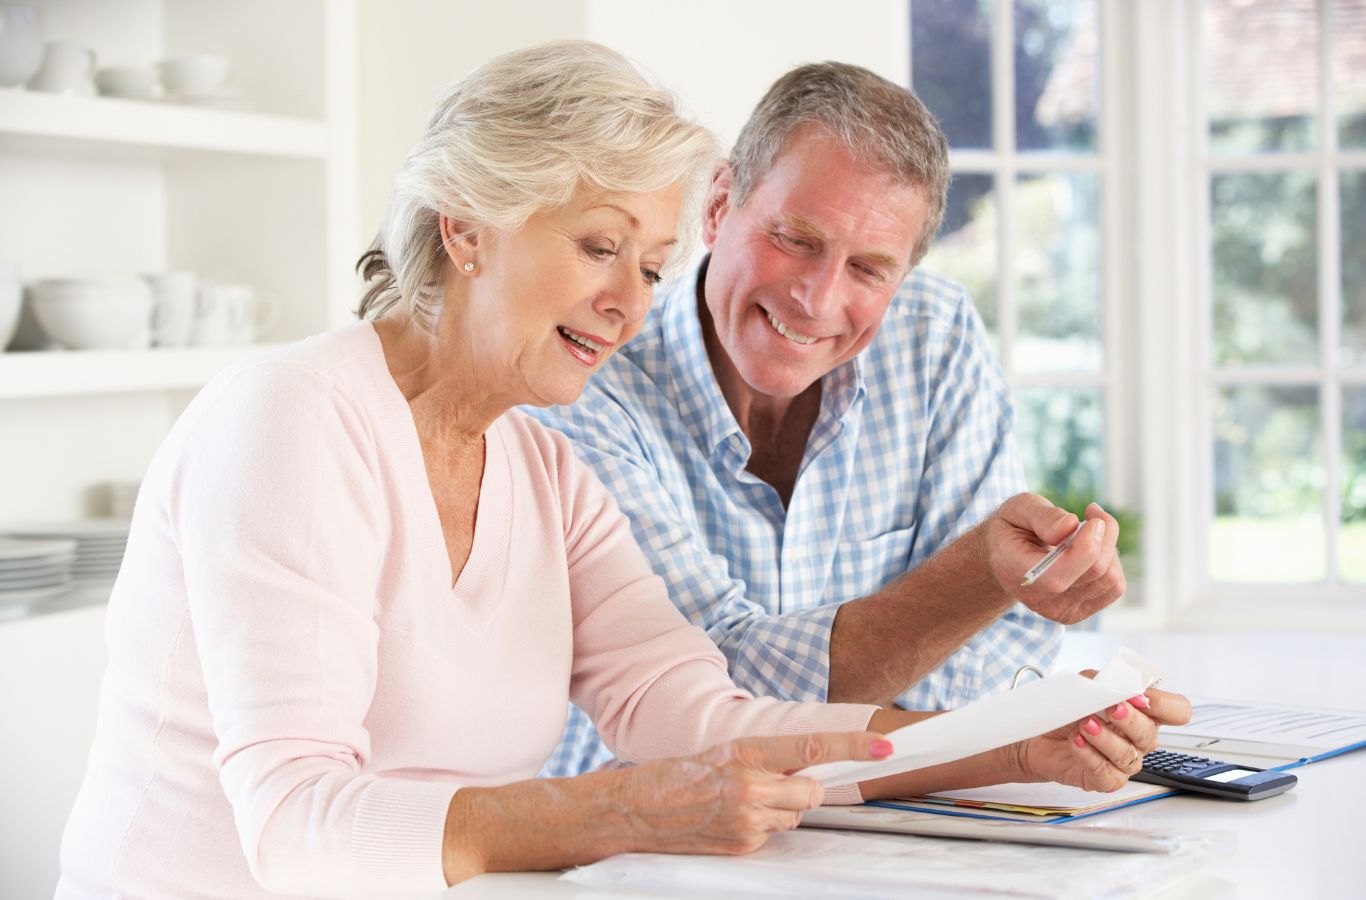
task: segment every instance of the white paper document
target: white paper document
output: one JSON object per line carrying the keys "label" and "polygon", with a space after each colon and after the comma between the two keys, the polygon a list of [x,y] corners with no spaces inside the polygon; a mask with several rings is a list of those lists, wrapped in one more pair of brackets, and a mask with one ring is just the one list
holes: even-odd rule
{"label": "white paper document", "polygon": [[1310,761],[1366,747],[1366,712],[1345,711],[1192,698],[1193,718],[1187,725],[1164,727],[1160,735],[1163,748],[1187,750],[1222,759],[1239,756],[1267,757],[1256,761],[1263,766]]}
{"label": "white paper document", "polygon": [[802,829],[773,835],[764,847],[746,856],[685,856],[661,854],[623,854],[562,874],[561,880],[598,888],[707,897],[858,898],[1028,897],[1055,900],[1126,896],[1158,890],[1190,874],[1219,847],[1199,837],[1184,839],[1177,851],[1164,853],[1119,853],[1101,850],[908,836],[856,835],[839,832]]}
{"label": "white paper document", "polygon": [[847,761],[821,764],[804,769],[800,773],[830,787],[887,776],[946,763],[1030,738],[1104,710],[1139,694],[1154,682],[1158,674],[1132,651],[1124,647],[1092,680],[1075,673],[1058,673],[900,729],[888,735],[895,748],[892,757],[878,761]]}

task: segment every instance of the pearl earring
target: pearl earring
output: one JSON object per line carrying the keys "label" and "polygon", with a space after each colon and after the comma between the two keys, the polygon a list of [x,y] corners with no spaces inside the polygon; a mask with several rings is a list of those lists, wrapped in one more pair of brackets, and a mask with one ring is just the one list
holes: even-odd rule
{"label": "pearl earring", "polygon": [[462,269],[467,273],[473,272],[475,265],[471,262],[464,262]]}

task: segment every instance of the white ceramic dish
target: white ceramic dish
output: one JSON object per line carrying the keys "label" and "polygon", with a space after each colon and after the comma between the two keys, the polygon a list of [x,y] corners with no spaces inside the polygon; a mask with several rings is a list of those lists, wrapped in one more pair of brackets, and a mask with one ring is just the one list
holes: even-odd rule
{"label": "white ceramic dish", "polygon": [[55,538],[35,539],[23,539],[6,536],[7,529],[0,528],[0,562],[9,562],[43,560],[54,558],[74,558],[76,546],[75,540]]}
{"label": "white ceramic dish", "polygon": [[39,521],[24,521],[12,523],[0,523],[0,534],[42,537],[64,537],[126,539],[129,532],[129,523],[124,520],[100,517],[45,522]]}
{"label": "white ceramic dish", "polygon": [[164,60],[158,64],[164,89],[168,95],[205,95],[214,93],[222,87],[228,77],[229,63],[225,57],[212,54],[198,54],[190,56]]}
{"label": "white ceramic dish", "polygon": [[150,67],[142,66],[113,66],[99,69],[95,75],[95,85],[101,95],[130,99],[149,99],[154,94],[156,82],[156,71]]}

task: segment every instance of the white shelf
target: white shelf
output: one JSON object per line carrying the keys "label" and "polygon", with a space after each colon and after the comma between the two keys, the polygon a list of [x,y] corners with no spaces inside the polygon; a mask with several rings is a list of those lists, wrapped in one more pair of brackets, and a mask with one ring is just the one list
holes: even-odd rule
{"label": "white shelf", "polygon": [[210,109],[159,102],[59,95],[13,89],[0,91],[0,145],[22,150],[53,149],[60,152],[64,145],[92,145],[103,151],[116,148],[155,158],[172,151],[198,151],[266,157],[325,160],[329,155],[328,127],[321,121],[292,117]]}
{"label": "white shelf", "polygon": [[229,364],[243,357],[256,354],[277,345],[257,345],[246,346],[177,348],[124,351],[45,351],[0,353],[0,399],[20,399],[186,389],[198,388]]}

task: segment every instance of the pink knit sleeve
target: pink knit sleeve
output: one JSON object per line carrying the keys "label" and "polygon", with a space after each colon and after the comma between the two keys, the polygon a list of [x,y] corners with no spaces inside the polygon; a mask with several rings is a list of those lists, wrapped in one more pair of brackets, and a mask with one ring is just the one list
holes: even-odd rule
{"label": "pink knit sleeve", "polygon": [[377,672],[376,592],[387,526],[377,495],[374,454],[364,419],[320,376],[303,366],[276,362],[252,364],[223,386],[187,438],[171,490],[171,527],[182,556],[191,622],[204,676],[217,746],[213,756],[252,874],[269,890],[293,894],[351,896],[429,894],[442,890],[441,840],[446,810],[457,786],[361,773],[371,749],[364,721],[375,691]]}
{"label": "pink knit sleeve", "polygon": [[[726,740],[747,736],[811,732],[864,730],[876,707],[866,705],[806,703],[753,697],[733,684],[726,671],[724,657],[702,630],[690,624],[667,598],[663,581],[654,575],[630,532],[629,523],[591,469],[577,460],[564,436],[543,429],[546,453],[554,457],[565,531],[574,621],[574,662],[570,696],[593,719],[608,746],[623,760],[634,761],[691,754]],[[846,802],[858,802],[856,788],[831,797]]]}

